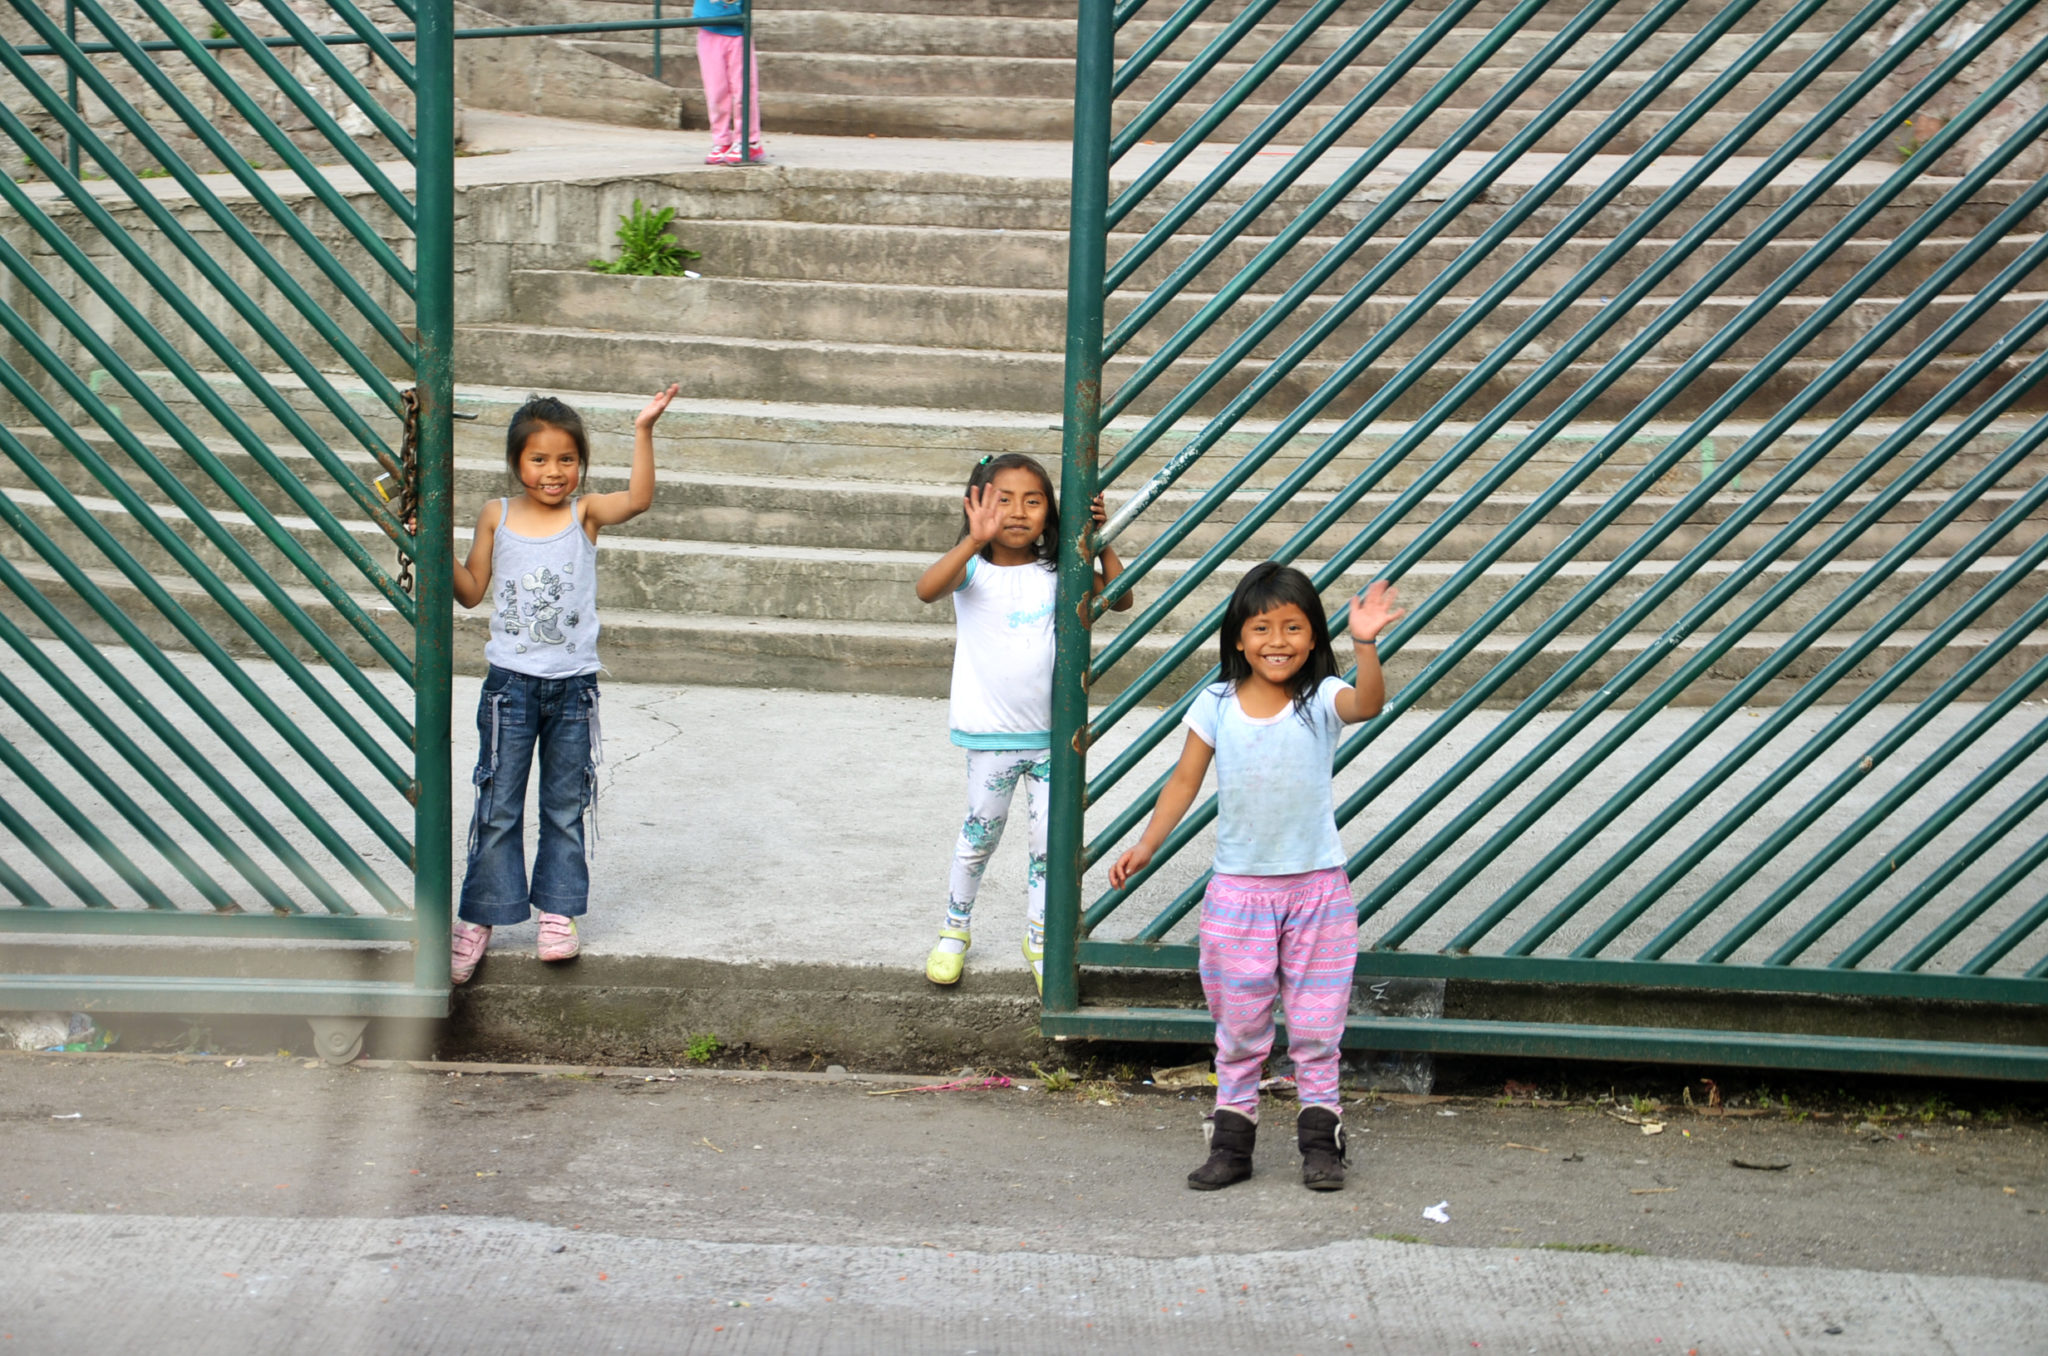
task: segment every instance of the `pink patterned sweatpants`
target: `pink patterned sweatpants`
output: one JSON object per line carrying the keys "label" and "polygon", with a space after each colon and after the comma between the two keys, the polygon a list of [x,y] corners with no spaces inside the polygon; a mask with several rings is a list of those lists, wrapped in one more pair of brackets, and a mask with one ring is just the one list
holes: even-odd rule
{"label": "pink patterned sweatpants", "polygon": [[1275,1039],[1275,998],[1284,1006],[1300,1104],[1338,1109],[1339,1044],[1347,1016],[1357,952],[1358,923],[1345,870],[1331,869],[1286,876],[1213,876],[1204,897],[1200,925],[1200,974],[1216,1029],[1217,1105],[1256,1119],[1260,1071]]}
{"label": "pink patterned sweatpants", "polygon": [[[699,30],[697,34],[698,56],[705,93],[713,147],[719,149],[739,146],[737,126],[741,96],[743,37]],[[761,96],[757,50],[754,61],[749,143],[756,146],[761,144]]]}

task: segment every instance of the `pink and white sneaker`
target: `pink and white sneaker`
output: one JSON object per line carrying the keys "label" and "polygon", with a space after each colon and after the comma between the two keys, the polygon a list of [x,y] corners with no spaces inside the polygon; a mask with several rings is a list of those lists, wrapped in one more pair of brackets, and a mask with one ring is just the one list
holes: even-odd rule
{"label": "pink and white sneaker", "polygon": [[712,148],[705,158],[706,165],[738,165],[741,161],[741,154],[737,147],[721,147]]}
{"label": "pink and white sneaker", "polygon": [[454,985],[464,984],[472,977],[485,953],[491,933],[491,928],[469,923],[458,918],[453,923],[451,947],[451,980]]}
{"label": "pink and white sneaker", "polygon": [[563,961],[575,958],[580,952],[576,921],[572,917],[541,912],[538,943],[538,958],[545,962]]}

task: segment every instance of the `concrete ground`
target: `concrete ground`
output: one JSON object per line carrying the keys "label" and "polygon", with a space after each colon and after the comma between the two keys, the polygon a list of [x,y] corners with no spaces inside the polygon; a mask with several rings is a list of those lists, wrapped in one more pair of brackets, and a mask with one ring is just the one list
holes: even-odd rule
{"label": "concrete ground", "polygon": [[[604,750],[590,911],[582,931],[586,955],[894,972],[916,979],[944,908],[946,873],[964,802],[964,755],[948,743],[945,701],[870,695],[603,682]],[[1853,730],[1625,935],[1624,947],[1646,938],[1778,826],[1789,811],[1857,761],[1911,707],[1887,706]],[[2041,702],[2025,701],[1987,731],[1809,892],[1814,907],[1854,877],[2041,722]],[[969,975],[1001,976],[1004,991],[1029,995],[1021,954],[1024,848],[1021,816],[985,877]],[[172,660],[382,873],[399,880],[397,860],[355,828],[351,813],[201,658],[177,654]],[[1597,915],[1561,930],[1559,941],[1577,939],[1838,711],[1812,709],[1701,805],[1694,818],[1611,886]],[[2016,792],[2048,773],[2048,752],[2037,752],[1879,890],[1826,939],[1838,947],[1981,829]],[[1870,769],[1798,845],[1808,851],[1832,837],[1983,708],[1959,703],[1938,714],[1893,757]],[[1386,803],[1369,804],[1342,834],[1354,851],[1461,760],[1505,713],[1477,712],[1422,757]],[[1573,824],[1700,717],[1695,708],[1663,711],[1563,801],[1546,824]],[[1552,711],[1514,737],[1359,880],[1362,895],[1567,715]],[[1768,711],[1753,708],[1730,719],[1592,845],[1607,852],[1755,729]],[[1497,857],[1408,946],[1437,946],[1547,851],[1558,835],[1546,826]],[[474,723],[479,679],[454,679],[452,852],[460,876],[478,734]],[[1208,864],[1206,833],[1097,933],[1127,937]],[[1431,734],[1437,712],[1405,714],[1334,783],[1340,800],[1398,750]],[[1185,737],[1174,731],[1089,814],[1092,833],[1172,764]],[[1607,712],[1459,843],[1468,852],[1618,716]],[[333,737],[323,737],[323,748],[401,830],[411,829],[409,807]],[[214,755],[227,756],[131,653],[106,651],[115,666]],[[1734,922],[1805,860],[1796,852],[1771,863],[1698,935],[1699,946]],[[20,680],[46,713],[107,767],[122,762],[57,695],[26,675]],[[1946,956],[1972,952],[2039,897],[2023,887],[1966,929]],[[1951,891],[1967,892],[1991,878],[2035,838],[2023,825],[1964,869]],[[281,708],[317,732],[327,723],[273,666],[244,665]],[[1380,917],[1390,925],[1460,863],[1455,853],[1429,864]],[[39,740],[23,746],[38,768],[93,807],[92,795]],[[1145,708],[1106,735],[1093,757],[1098,768],[1158,715]],[[1738,959],[1774,948],[1808,915],[1795,908],[1763,928]],[[62,903],[66,892],[12,839],[0,851]],[[109,868],[87,857],[77,867],[121,903],[134,899]],[[536,926],[498,929],[491,954],[531,951]],[[103,829],[145,863],[153,852],[110,813],[96,815]],[[1570,868],[1514,916],[1529,923],[1576,878]],[[280,807],[271,823],[319,862],[323,853]],[[134,723],[127,732],[168,769],[180,760]],[[187,838],[193,857],[233,889],[233,870]],[[2022,970],[2039,958],[2039,943],[2021,945],[1994,973]],[[22,810],[60,842],[64,827],[33,799]],[[203,803],[256,856],[262,847],[225,811]],[[1088,873],[1086,899],[1105,889],[1107,859]],[[128,792],[169,822],[172,814],[137,783]],[[387,674],[378,680],[408,712],[411,696]],[[1905,946],[1902,939],[1875,953],[1883,961]],[[1186,919],[1168,936],[1191,938]],[[116,699],[88,681],[110,710]],[[252,786],[259,808],[275,804]]]}
{"label": "concrete ground", "polygon": [[1672,1108],[1655,1137],[1595,1104],[1381,1097],[1347,1107],[1353,1161],[1346,1191],[1313,1195],[1299,1186],[1290,1107],[1269,1104],[1253,1179],[1221,1193],[1190,1193],[1180,1179],[1201,1158],[1197,1095],[1105,1089],[908,1092],[913,1080],[612,1070],[500,1072],[0,1054],[8,1150],[0,1175],[0,1344],[19,1353],[276,1351],[1347,1352],[1974,1353],[2048,1348],[2048,1135],[2008,1118],[1714,1117]]}

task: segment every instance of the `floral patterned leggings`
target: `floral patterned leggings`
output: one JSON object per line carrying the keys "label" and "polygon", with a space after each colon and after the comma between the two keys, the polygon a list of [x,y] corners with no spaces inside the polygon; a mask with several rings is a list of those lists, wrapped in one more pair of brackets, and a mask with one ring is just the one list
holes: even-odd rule
{"label": "floral patterned leggings", "polygon": [[985,868],[1002,837],[1020,783],[1029,783],[1028,808],[1030,839],[1027,873],[1027,939],[1035,950],[1043,947],[1048,820],[1049,750],[967,751],[968,811],[956,847],[950,874],[946,927],[967,930]]}

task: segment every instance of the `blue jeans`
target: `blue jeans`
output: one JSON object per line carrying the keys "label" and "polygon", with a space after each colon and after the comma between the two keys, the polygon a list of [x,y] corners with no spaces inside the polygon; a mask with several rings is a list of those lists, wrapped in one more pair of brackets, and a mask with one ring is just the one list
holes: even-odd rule
{"label": "blue jeans", "polygon": [[[587,911],[588,877],[583,819],[587,810],[594,813],[599,739],[596,674],[546,680],[492,666],[484,684],[477,713],[481,750],[474,776],[476,796],[459,917],[482,927],[527,922],[531,910],[574,917]],[[537,746],[540,766],[540,829],[530,891],[525,867],[523,815],[528,777]]]}

